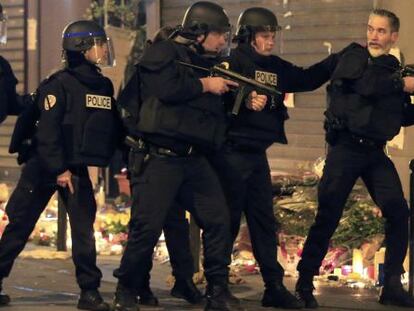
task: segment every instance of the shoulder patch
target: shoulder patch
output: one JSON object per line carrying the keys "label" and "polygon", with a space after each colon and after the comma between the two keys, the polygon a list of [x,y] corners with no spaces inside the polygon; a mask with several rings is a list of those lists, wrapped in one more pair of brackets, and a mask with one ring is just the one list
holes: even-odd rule
{"label": "shoulder patch", "polygon": [[50,94],[49,94],[45,96],[44,101],[44,108],[45,110],[49,110],[53,108],[55,105],[57,101],[55,96]]}

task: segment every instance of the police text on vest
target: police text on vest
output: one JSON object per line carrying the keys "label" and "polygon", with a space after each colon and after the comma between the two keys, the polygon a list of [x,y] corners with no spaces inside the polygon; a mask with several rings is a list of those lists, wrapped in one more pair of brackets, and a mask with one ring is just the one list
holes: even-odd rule
{"label": "police text on vest", "polygon": [[111,110],[111,97],[105,96],[94,95],[90,94],[86,94],[86,107],[92,108],[105,109]]}
{"label": "police text on vest", "polygon": [[261,83],[274,86],[277,86],[277,76],[275,73],[260,71],[256,70],[255,73],[255,80]]}

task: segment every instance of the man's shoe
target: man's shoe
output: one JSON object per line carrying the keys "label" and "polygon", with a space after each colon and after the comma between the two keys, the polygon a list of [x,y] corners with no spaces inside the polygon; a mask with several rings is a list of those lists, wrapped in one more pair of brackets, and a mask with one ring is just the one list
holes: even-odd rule
{"label": "man's shoe", "polygon": [[313,275],[309,275],[307,276],[300,276],[296,284],[295,293],[296,298],[301,302],[304,308],[308,308],[313,309],[320,307],[316,299],[313,294],[313,290],[315,289],[313,285]]}
{"label": "man's shoe", "polygon": [[84,310],[101,311],[107,311],[111,310],[109,304],[105,303],[98,290],[96,289],[92,289],[94,290],[82,290],[78,301],[77,308],[80,309]]}
{"label": "man's shoe", "polygon": [[125,287],[122,285],[118,283],[112,307],[112,311],[139,311],[139,309],[136,292],[135,290]]}
{"label": "man's shoe", "polygon": [[11,300],[9,296],[9,295],[6,294],[2,292],[0,292],[0,308],[1,306],[5,306],[9,305],[9,304]]}
{"label": "man's shoe", "polygon": [[189,279],[176,279],[176,280],[172,289],[171,290],[171,295],[174,297],[178,298],[183,299],[192,304],[196,304],[200,303],[203,299],[203,295],[202,294],[195,285],[192,279],[188,278]]}
{"label": "man's shoe", "polygon": [[138,292],[139,299],[139,303],[140,305],[153,306],[158,306],[158,300],[156,296],[153,293],[149,285],[145,287],[140,289]]}
{"label": "man's shoe", "polygon": [[400,280],[399,280],[397,284],[386,284],[382,287],[379,298],[379,303],[386,305],[393,305],[403,307],[409,307],[414,308],[414,298],[412,297],[404,290]]}
{"label": "man's shoe", "polygon": [[242,307],[238,298],[232,295],[226,284],[221,285],[217,284],[208,284],[206,291],[206,299],[207,301],[205,306],[204,311],[243,311],[246,310]]}
{"label": "man's shoe", "polygon": [[301,302],[293,295],[288,291],[282,283],[279,284],[272,284],[271,286],[267,286],[264,292],[262,300],[262,306],[267,307],[281,308],[288,309],[300,309],[305,305]]}

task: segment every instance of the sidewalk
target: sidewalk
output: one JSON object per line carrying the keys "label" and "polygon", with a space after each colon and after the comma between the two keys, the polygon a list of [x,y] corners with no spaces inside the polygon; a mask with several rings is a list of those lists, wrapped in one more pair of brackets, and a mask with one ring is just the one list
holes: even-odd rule
{"label": "sidewalk", "polygon": [[[19,258],[16,263],[11,276],[4,281],[4,289],[12,298],[11,306],[2,308],[2,310],[27,311],[35,311],[39,310],[56,311],[77,310],[76,306],[79,290],[75,281],[73,264],[70,258],[66,259],[31,259]],[[376,303],[377,290],[355,289],[343,287],[318,286],[317,297],[321,306],[319,310],[325,311],[344,310],[367,310],[377,311],[411,310],[406,308],[386,307]],[[142,311],[170,310],[174,311],[203,310],[202,306],[193,306],[181,300],[173,298],[169,295],[169,287],[165,281],[170,273],[169,263],[163,264],[156,262],[152,273],[151,285],[160,302],[160,306],[156,308],[152,307],[141,307]],[[261,308],[260,303],[263,286],[259,275],[244,276],[246,283],[239,285],[232,286],[232,290],[236,296],[242,299],[243,305],[248,311],[283,310],[272,308]],[[99,256],[98,263],[104,274],[101,289],[102,294],[109,303],[112,299],[116,283],[111,271],[119,265],[120,256]],[[294,286],[295,280],[287,277],[284,282],[291,291]]]}

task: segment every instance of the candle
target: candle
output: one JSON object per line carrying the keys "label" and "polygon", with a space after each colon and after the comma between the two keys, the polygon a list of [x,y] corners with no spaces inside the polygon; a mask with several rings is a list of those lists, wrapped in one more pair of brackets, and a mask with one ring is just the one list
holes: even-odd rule
{"label": "candle", "polygon": [[367,268],[367,277],[373,280],[375,279],[375,269],[374,265],[369,265]]}
{"label": "candle", "polygon": [[347,276],[348,274],[352,272],[352,266],[350,265],[344,265],[341,267],[341,271],[343,276]]}
{"label": "candle", "polygon": [[342,274],[341,268],[335,268],[334,271],[334,275],[340,277]]}
{"label": "candle", "polygon": [[361,275],[363,274],[363,264],[362,251],[359,249],[353,249],[353,257],[352,266],[353,272],[358,274]]}

